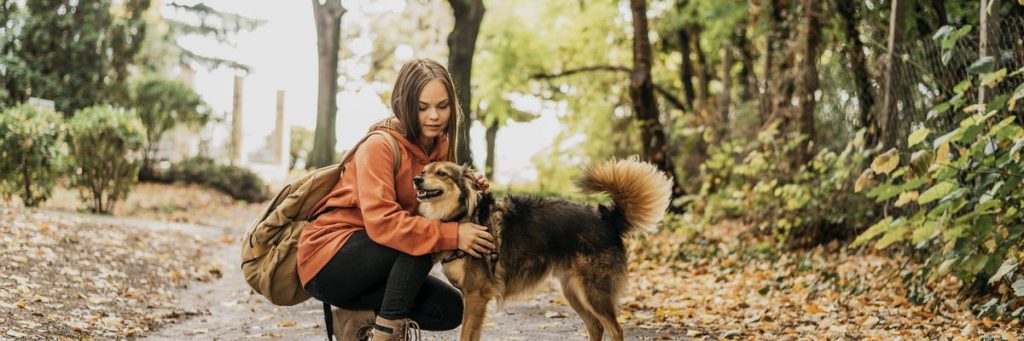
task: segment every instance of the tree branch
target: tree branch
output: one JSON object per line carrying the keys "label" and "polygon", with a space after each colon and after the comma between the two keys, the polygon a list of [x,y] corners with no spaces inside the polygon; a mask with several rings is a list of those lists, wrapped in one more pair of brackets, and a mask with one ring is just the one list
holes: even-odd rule
{"label": "tree branch", "polygon": [[[633,70],[624,66],[606,65],[596,65],[564,70],[556,73],[535,73],[530,75],[530,79],[547,80],[563,77],[571,76],[580,73],[604,71],[607,72],[618,72],[629,73]],[[666,89],[658,84],[654,84],[655,90],[671,104],[675,108],[686,111],[687,109],[683,102]]]}

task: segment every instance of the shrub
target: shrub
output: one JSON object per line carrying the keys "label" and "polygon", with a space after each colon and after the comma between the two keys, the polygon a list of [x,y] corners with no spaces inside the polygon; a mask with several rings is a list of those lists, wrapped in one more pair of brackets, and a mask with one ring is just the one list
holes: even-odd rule
{"label": "shrub", "polygon": [[[805,165],[792,166],[792,151],[799,146],[800,139],[782,139],[773,123],[760,132],[756,141],[749,143],[741,140],[727,141],[711,152],[708,159],[701,167],[701,186],[699,191],[688,199],[689,222],[699,227],[714,224],[724,219],[736,219],[757,226],[759,230],[777,237],[778,241],[793,246],[805,246],[836,239],[843,239],[854,236],[855,227],[867,221],[872,213],[871,204],[864,196],[853,192],[854,181],[871,150],[865,149],[862,131],[839,154],[823,148]],[[776,141],[786,141],[781,146]]]}
{"label": "shrub", "polygon": [[142,161],[142,155],[145,144],[145,129],[134,112],[100,106],[94,106],[79,110],[69,122],[73,160],[77,169],[72,176],[72,185],[80,188],[82,197],[91,211],[101,213],[111,213],[117,201],[125,198],[136,180]]}
{"label": "shrub", "polygon": [[268,195],[265,185],[259,176],[253,172],[245,168],[234,166],[217,164],[214,160],[204,157],[195,157],[172,166],[162,178],[168,182],[194,183],[215,189],[225,193],[237,200],[244,200],[250,202],[258,202],[268,199]]}
{"label": "shrub", "polygon": [[65,129],[63,125],[61,115],[51,110],[38,108],[25,103],[15,107],[0,111],[0,175],[0,192],[7,199],[16,194],[21,198],[25,206],[34,207],[49,198],[56,180],[63,170],[68,151],[64,141]]}
{"label": "shrub", "polygon": [[140,177],[145,181],[152,171],[152,164],[159,143],[165,133],[178,125],[202,126],[212,119],[209,111],[197,93],[186,85],[178,81],[169,79],[164,76],[155,74],[147,74],[133,81],[128,106],[134,108],[141,122],[146,127],[146,141],[143,165]]}
{"label": "shrub", "polygon": [[[866,193],[879,202],[890,203],[896,208],[893,213],[884,217],[857,238],[854,246],[874,241],[874,246],[880,249],[894,244],[907,242],[928,257],[923,267],[915,276],[921,282],[953,273],[977,293],[998,292],[1024,297],[1024,277],[1019,267],[1024,239],[1024,204],[1024,161],[1020,158],[1024,147],[1024,129],[1013,113],[1019,99],[1024,98],[1024,85],[1019,86],[1009,94],[995,96],[986,107],[966,101],[975,90],[970,79],[955,88],[955,94],[948,102],[937,105],[925,123],[908,136],[906,150],[890,150],[874,159],[871,169],[865,170],[860,183],[877,183]],[[981,75],[979,85],[995,88],[1003,77],[1024,74],[1024,68],[1007,76],[1006,69]],[[947,131],[932,131],[940,126],[935,117],[948,111],[960,124]],[[1008,305],[991,301],[980,309],[985,313],[1004,313]],[[1024,312],[1022,308],[1012,313],[1015,318]]]}

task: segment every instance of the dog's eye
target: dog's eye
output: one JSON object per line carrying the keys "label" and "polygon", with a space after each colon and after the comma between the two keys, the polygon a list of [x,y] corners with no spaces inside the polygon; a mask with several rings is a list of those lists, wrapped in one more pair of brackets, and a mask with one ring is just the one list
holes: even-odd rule
{"label": "dog's eye", "polygon": [[443,171],[439,171],[438,170],[437,175],[442,177],[446,177],[449,175],[445,172]]}

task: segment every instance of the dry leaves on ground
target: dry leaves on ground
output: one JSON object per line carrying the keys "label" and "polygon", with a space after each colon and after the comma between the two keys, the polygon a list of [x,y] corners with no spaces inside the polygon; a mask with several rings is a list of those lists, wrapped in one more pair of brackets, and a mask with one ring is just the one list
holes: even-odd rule
{"label": "dry leaves on ground", "polygon": [[[907,286],[892,274],[901,267],[902,260],[871,252],[852,254],[853,250],[837,243],[806,250],[774,250],[771,243],[733,233],[725,236],[688,236],[663,232],[634,242],[631,246],[630,288],[623,302],[621,319],[628,325],[644,328],[680,328],[690,337],[716,339],[883,339],[887,340],[950,339],[975,339],[985,336],[1006,340],[1017,340],[1020,324],[1018,320],[1003,322],[975,318],[956,291],[959,283],[952,278],[931,285],[934,297],[931,305],[920,305],[907,301]],[[742,227],[721,226],[715,228],[738,229]]]}

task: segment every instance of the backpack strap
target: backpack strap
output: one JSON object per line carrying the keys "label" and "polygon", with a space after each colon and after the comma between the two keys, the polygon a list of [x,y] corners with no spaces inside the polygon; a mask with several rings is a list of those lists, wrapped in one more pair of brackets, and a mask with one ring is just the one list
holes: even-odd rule
{"label": "backpack strap", "polygon": [[[393,158],[395,161],[393,167],[393,176],[397,177],[397,173],[399,170],[402,163],[402,154],[400,148],[401,148],[396,139],[389,133],[378,130],[370,132],[370,133],[356,144],[348,154],[353,155],[356,148],[372,135],[382,135],[389,141],[393,154]],[[333,329],[333,320],[331,312],[331,304],[323,300],[323,308],[325,320],[325,324],[327,335],[327,340],[332,341]],[[343,167],[352,158],[347,155],[345,159],[340,163],[339,167]],[[341,336],[338,336],[338,340],[341,340]]]}

